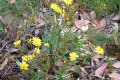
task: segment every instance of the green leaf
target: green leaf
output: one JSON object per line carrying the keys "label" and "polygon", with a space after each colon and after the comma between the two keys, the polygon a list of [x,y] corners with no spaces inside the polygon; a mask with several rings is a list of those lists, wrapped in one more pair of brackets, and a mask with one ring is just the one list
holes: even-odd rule
{"label": "green leaf", "polygon": [[20,61],[16,61],[16,63],[19,67],[21,62]]}

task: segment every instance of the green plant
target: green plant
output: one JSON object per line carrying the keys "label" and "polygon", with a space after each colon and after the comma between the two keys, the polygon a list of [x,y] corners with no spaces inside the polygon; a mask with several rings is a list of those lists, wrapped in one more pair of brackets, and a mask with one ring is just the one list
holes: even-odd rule
{"label": "green plant", "polygon": [[[106,42],[106,44],[110,43],[114,43],[114,41],[113,37],[108,37],[105,33],[97,32],[94,31],[90,36],[88,33],[89,41],[90,41],[94,43],[96,45],[98,45],[103,46]],[[90,31],[90,33],[91,33],[91,32]]]}

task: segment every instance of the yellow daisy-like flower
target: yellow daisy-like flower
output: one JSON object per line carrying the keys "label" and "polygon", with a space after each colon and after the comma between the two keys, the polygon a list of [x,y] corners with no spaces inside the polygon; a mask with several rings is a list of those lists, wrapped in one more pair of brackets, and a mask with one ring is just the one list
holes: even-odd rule
{"label": "yellow daisy-like flower", "polygon": [[61,7],[57,7],[59,6],[55,3],[52,3],[51,6],[52,9],[58,13],[62,14],[60,15],[65,15],[65,10],[60,8]]}
{"label": "yellow daisy-like flower", "polygon": [[19,40],[13,43],[15,46],[16,46],[20,45],[21,41]]}
{"label": "yellow daisy-like flower", "polygon": [[73,0],[63,0],[64,3],[68,5],[71,5]]}
{"label": "yellow daisy-like flower", "polygon": [[95,48],[95,52],[99,54],[104,55],[104,53],[103,49],[99,46]]}
{"label": "yellow daisy-like flower", "polygon": [[29,69],[28,68],[28,64],[26,62],[22,62],[21,64],[20,62],[20,69],[25,70]]}
{"label": "yellow daisy-like flower", "polygon": [[40,53],[40,49],[39,48],[35,48],[35,51],[37,54]]}
{"label": "yellow daisy-like flower", "polygon": [[34,54],[30,55],[32,54],[28,55],[28,57],[31,61],[35,56]]}
{"label": "yellow daisy-like flower", "polygon": [[49,44],[47,43],[45,43],[44,46],[49,47]]}
{"label": "yellow daisy-like flower", "polygon": [[27,55],[23,55],[25,56],[22,56],[22,60],[26,61],[26,63],[29,59]]}
{"label": "yellow daisy-like flower", "polygon": [[41,39],[38,37],[33,37],[32,40],[32,44],[36,46],[41,46]]}
{"label": "yellow daisy-like flower", "polygon": [[58,6],[56,3],[52,3],[51,6],[51,8],[55,9],[59,7]]}
{"label": "yellow daisy-like flower", "polygon": [[69,57],[71,61],[75,61],[76,59],[76,58],[80,57],[76,54],[78,53],[73,52],[69,54],[71,56]]}

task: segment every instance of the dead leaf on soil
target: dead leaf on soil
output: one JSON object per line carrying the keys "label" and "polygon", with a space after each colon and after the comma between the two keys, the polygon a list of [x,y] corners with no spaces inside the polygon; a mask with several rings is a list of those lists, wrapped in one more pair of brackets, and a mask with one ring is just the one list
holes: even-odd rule
{"label": "dead leaf on soil", "polygon": [[38,25],[35,26],[40,27],[46,24],[45,23],[43,20],[39,19],[37,20],[38,24]]}
{"label": "dead leaf on soil", "polygon": [[107,20],[103,19],[101,20],[100,21],[100,27],[105,27],[106,25],[106,21]]}
{"label": "dead leaf on soil", "polygon": [[13,4],[17,1],[15,0],[9,0],[8,2],[12,4]]}
{"label": "dead leaf on soil", "polygon": [[120,80],[120,74],[116,73],[112,72],[114,73],[108,74],[111,79],[116,80]]}
{"label": "dead leaf on soil", "polygon": [[16,52],[20,49],[11,48],[9,49],[5,49],[10,53]]}
{"label": "dead leaf on soil", "polygon": [[120,61],[117,62],[112,65],[112,66],[116,68],[120,68]]}
{"label": "dead leaf on soil", "polygon": [[6,57],[2,64],[1,63],[0,70],[3,70],[8,61],[8,58]]}
{"label": "dead leaf on soil", "polygon": [[115,15],[112,19],[113,20],[119,20],[120,18],[120,11],[119,13]]}
{"label": "dead leaf on soil", "polygon": [[108,65],[108,63],[105,64],[98,68],[95,72],[95,76],[100,76],[100,74],[102,74],[107,67]]}
{"label": "dead leaf on soil", "polygon": [[90,14],[92,19],[95,20],[96,16],[96,13],[93,11],[92,11],[88,14]]}
{"label": "dead leaf on soil", "polygon": [[93,57],[93,61],[95,61],[96,65],[99,65],[100,61],[98,60],[105,57],[101,55],[97,55]]}
{"label": "dead leaf on soil", "polygon": [[86,20],[90,20],[90,16],[89,13],[85,12],[83,12],[83,18]]}
{"label": "dead leaf on soil", "polygon": [[69,71],[75,71],[76,69],[76,67],[75,66],[71,66],[68,70]]}
{"label": "dead leaf on soil", "polygon": [[62,60],[59,60],[56,65],[57,67],[58,65],[58,67],[63,65],[64,64]]}
{"label": "dead leaf on soil", "polygon": [[86,20],[83,19],[79,20],[75,20],[76,27],[79,29],[80,29],[85,32],[86,31],[90,28],[88,27],[89,23],[89,20]]}

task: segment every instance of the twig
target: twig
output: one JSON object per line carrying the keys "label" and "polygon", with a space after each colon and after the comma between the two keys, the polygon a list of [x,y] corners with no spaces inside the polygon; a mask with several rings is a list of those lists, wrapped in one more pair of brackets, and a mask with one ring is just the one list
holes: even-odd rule
{"label": "twig", "polygon": [[3,46],[0,50],[0,54],[1,52],[6,45],[10,42],[14,40],[12,40],[7,42],[6,42],[4,46],[3,44]]}

